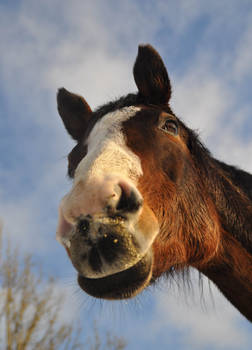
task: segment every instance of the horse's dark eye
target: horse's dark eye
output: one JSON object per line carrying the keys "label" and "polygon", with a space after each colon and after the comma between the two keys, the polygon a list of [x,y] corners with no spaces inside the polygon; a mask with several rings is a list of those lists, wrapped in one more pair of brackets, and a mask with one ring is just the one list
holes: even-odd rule
{"label": "horse's dark eye", "polygon": [[175,135],[178,135],[178,125],[176,121],[172,119],[168,119],[161,125],[161,129],[168,133]]}

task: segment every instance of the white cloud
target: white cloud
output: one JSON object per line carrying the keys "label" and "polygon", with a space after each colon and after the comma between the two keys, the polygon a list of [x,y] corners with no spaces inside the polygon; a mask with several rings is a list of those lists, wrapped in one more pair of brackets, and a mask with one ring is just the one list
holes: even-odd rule
{"label": "white cloud", "polygon": [[225,76],[221,77],[216,76],[203,60],[200,65],[193,66],[190,71],[181,78],[179,78],[175,84],[174,92],[172,100],[172,106],[177,115],[183,119],[191,128],[199,132],[200,138],[207,146],[216,158],[228,163],[239,167],[249,172],[252,172],[252,159],[247,155],[252,154],[252,142],[248,138],[244,138],[241,131],[242,126],[250,125],[251,106],[248,105],[243,107],[239,103],[240,96],[236,94],[232,87],[225,78]]}
{"label": "white cloud", "polygon": [[57,216],[57,207],[61,197],[63,196],[65,190],[70,187],[70,183],[66,180],[64,175],[66,170],[64,162],[59,162],[54,165],[49,166],[37,181],[35,190],[29,191],[27,188],[27,194],[15,197],[14,194],[8,196],[8,188],[5,192],[2,188],[2,197],[5,200],[0,202],[0,216],[3,222],[4,228],[22,251],[27,251],[40,256],[52,253],[56,246],[58,247],[55,237]]}
{"label": "white cloud", "polygon": [[[243,98],[237,91],[237,85],[230,83],[230,75],[232,81],[234,76],[231,71],[230,74],[218,74],[212,68],[213,54],[209,52],[199,52],[194,61],[184,75],[175,78],[171,104],[176,114],[191,128],[199,132],[200,138],[207,146],[215,157],[229,164],[232,164],[250,172],[252,171],[252,161],[248,154],[252,154],[252,142],[243,136],[242,127],[251,126],[251,104],[247,101],[243,106],[239,101]],[[252,65],[246,67],[248,76],[252,71]],[[229,57],[229,63],[235,65],[236,60],[234,56],[231,60]],[[244,55],[250,51],[244,48]],[[225,62],[225,56],[221,59]]]}
{"label": "white cloud", "polygon": [[[25,0],[22,4],[20,12],[14,14],[10,11],[1,16],[1,30],[3,34],[0,41],[0,46],[2,54],[1,58],[4,78],[8,85],[4,87],[11,89],[15,80],[15,89],[18,94],[32,97],[45,89],[55,93],[58,87],[65,86],[86,96],[91,105],[95,106],[107,100],[135,89],[132,74],[132,61],[135,57],[128,54],[128,44],[132,39],[134,43],[134,56],[137,51],[137,44],[142,41],[151,40],[157,27],[157,20],[149,21],[133,2],[123,3],[117,8],[116,3],[114,8],[101,1],[88,2],[72,2],[62,1],[58,6],[47,1],[35,5],[29,0]],[[8,23],[10,19],[14,25],[9,28]],[[60,16],[62,21],[53,20]]]}
{"label": "white cloud", "polygon": [[199,130],[202,136],[205,140],[216,132],[229,106],[230,101],[232,101],[232,94],[226,86],[224,81],[211,73],[210,67],[201,60],[200,62],[196,62],[185,75],[174,83],[174,92],[172,100],[172,106],[179,117],[180,117],[193,129]]}
{"label": "white cloud", "polygon": [[[0,204],[0,214],[8,231],[15,237],[16,242],[25,249],[49,255],[54,249],[54,231],[57,219],[57,203],[69,184],[64,180],[66,160],[60,158],[66,155],[72,144],[57,116],[55,97],[57,88],[63,86],[83,95],[92,107],[121,95],[136,90],[131,71],[139,42],[150,42],[159,48],[160,34],[163,40],[160,51],[172,56],[167,48],[171,47],[175,49],[183,45],[183,35],[195,21],[205,15],[210,19],[204,38],[213,44],[222,34],[221,28],[232,25],[232,17],[239,7],[235,1],[214,1],[208,4],[195,0],[177,2],[171,1],[158,1],[152,3],[93,1],[42,1],[22,0],[18,13],[1,6],[0,19],[1,87],[10,105],[17,106],[11,117],[14,129],[16,118],[31,126],[50,133],[43,143],[32,140],[31,151],[43,150],[43,155],[48,154],[48,160],[42,160],[37,154],[33,157],[29,154],[26,160],[32,159],[32,168],[37,177],[34,186],[21,198],[8,197],[8,188],[0,187],[0,196],[6,200]],[[191,127],[199,130],[203,140],[218,157],[252,171],[252,160],[248,157],[252,152],[252,142],[243,140],[236,132],[239,125],[249,119],[249,110],[239,104],[239,92],[232,83],[232,75],[238,82],[251,74],[251,21],[249,15],[246,19],[246,29],[235,45],[234,56],[229,51],[217,53],[214,44],[211,50],[202,50],[199,42],[192,60],[182,73],[173,79],[173,110]],[[157,308],[143,328],[135,327],[143,337],[159,334],[160,330],[166,335],[166,328],[170,330],[169,337],[175,328],[179,332],[184,348],[202,348],[206,344],[217,349],[246,346],[248,335],[236,325],[240,319],[237,312],[214,289],[215,311],[210,303],[206,312],[196,305],[188,307],[182,304],[175,294],[160,293],[156,296]],[[17,181],[20,174],[25,177],[25,170],[20,168],[18,173],[6,175]],[[213,69],[217,57],[221,57],[218,69]],[[72,309],[70,297],[67,307],[66,316]],[[230,114],[235,107],[236,119]],[[32,138],[32,132],[23,136]],[[235,16],[237,25],[239,19]]]}
{"label": "white cloud", "polygon": [[226,117],[223,124],[222,124],[218,133],[218,137],[215,144],[214,149],[218,158],[225,161],[230,164],[240,167],[242,169],[252,173],[252,157],[250,156],[252,153],[252,142],[251,138],[243,137],[243,132],[239,131],[242,126],[246,128],[246,124],[250,128],[251,112],[251,108],[242,107],[231,116],[230,118]]}
{"label": "white cloud", "polygon": [[195,274],[193,274],[194,283],[194,293],[190,292],[186,302],[179,295],[180,293],[176,285],[172,290],[170,289],[165,292],[160,293],[157,299],[157,306],[155,320],[152,327],[156,328],[156,332],[160,331],[160,327],[164,329],[172,326],[176,328],[180,335],[180,343],[186,345],[186,349],[203,349],[207,348],[222,349],[243,349],[247,347],[252,338],[238,325],[242,318],[238,313],[224,298],[213,284],[210,285],[212,296],[210,295],[207,279],[203,278],[203,291],[204,303],[201,302],[201,292],[196,283]]}
{"label": "white cloud", "polygon": [[241,38],[240,43],[237,48],[235,54],[234,64],[233,67],[233,71],[237,80],[239,81],[242,79],[250,77],[251,79],[252,73],[252,64],[251,66],[252,58],[252,15],[250,12],[250,14],[245,20],[246,26]]}

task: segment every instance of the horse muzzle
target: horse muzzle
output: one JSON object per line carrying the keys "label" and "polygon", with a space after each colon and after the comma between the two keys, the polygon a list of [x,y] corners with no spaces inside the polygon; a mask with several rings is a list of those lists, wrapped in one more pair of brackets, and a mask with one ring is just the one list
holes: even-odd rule
{"label": "horse muzzle", "polygon": [[[98,211],[98,206],[94,205],[95,210],[82,209],[88,208],[87,204],[80,206],[82,210],[77,211],[77,205],[74,209],[75,203],[80,203],[75,199],[71,203],[72,193],[63,199],[60,209],[60,217],[57,236],[59,240],[65,247],[72,262],[78,273],[78,281],[81,288],[92,296],[110,299],[118,299],[131,297],[144,288],[148,283],[151,277],[152,265],[152,250],[151,246],[158,231],[158,225],[153,213],[145,204],[138,191],[121,183],[117,183],[113,188],[113,195],[107,196],[107,201],[98,201],[102,204]],[[74,214],[75,219],[70,222],[69,217],[75,208]],[[93,202],[89,202],[91,207]]]}
{"label": "horse muzzle", "polygon": [[141,260],[148,250],[147,244],[143,245],[136,232],[132,232],[128,224],[127,220],[122,217],[111,217],[100,215],[80,217],[75,227],[69,240],[68,249],[70,258],[74,266],[81,275],[88,278],[100,278],[120,272],[131,267]]}
{"label": "horse muzzle", "polygon": [[148,282],[151,275],[152,257],[151,249],[146,246],[143,248],[140,242],[135,234],[131,233],[124,218],[118,217],[111,218],[100,216],[95,218],[87,217],[81,217],[71,237],[68,250],[70,258],[79,275],[78,282],[82,289],[93,296],[102,298],[111,299],[126,298],[131,296]]}

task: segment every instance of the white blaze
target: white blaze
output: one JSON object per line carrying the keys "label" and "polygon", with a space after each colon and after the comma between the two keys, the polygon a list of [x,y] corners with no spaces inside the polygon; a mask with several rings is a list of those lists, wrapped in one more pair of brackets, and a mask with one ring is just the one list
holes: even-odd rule
{"label": "white blaze", "polygon": [[98,212],[102,209],[102,201],[107,201],[114,191],[112,187],[120,181],[126,181],[136,188],[138,179],[142,174],[142,169],[140,160],[138,156],[132,152],[126,144],[126,140],[122,130],[122,123],[135,116],[141,109],[137,107],[130,106],[104,115],[94,126],[86,142],[87,148],[87,154],[81,161],[76,169],[73,186],[70,192],[63,198],[60,208],[65,219],[70,223],[74,224],[77,217],[81,215],[94,214]]}
{"label": "white blaze", "polygon": [[105,174],[117,174],[126,177],[136,183],[138,178],[142,175],[142,171],[140,159],[127,147],[125,137],[122,131],[122,123],[135,116],[135,115],[141,108],[132,106],[130,107],[126,107],[103,116],[95,125],[90,134],[86,143],[88,148],[88,152],[86,156],[79,164],[75,173],[75,182],[78,182],[81,177],[87,179],[89,178],[102,176]]}

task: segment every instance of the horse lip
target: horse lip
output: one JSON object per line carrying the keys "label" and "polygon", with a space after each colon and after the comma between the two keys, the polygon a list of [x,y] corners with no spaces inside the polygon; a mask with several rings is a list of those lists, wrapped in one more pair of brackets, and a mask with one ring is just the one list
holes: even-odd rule
{"label": "horse lip", "polygon": [[107,276],[99,278],[88,278],[80,274],[78,276],[78,283],[81,288],[88,294],[94,297],[99,298],[113,300],[125,299],[133,297],[142,291],[149,283],[152,277],[152,268],[153,262],[152,249],[149,249],[147,253],[143,256],[141,260],[134,265],[127,269]]}
{"label": "horse lip", "polygon": [[152,275],[152,266],[153,262],[152,255],[152,250],[150,249],[144,257],[134,265],[126,270],[104,277],[98,278],[88,278],[80,274],[78,276],[78,283],[81,288],[85,292],[93,297],[103,299],[114,300],[127,299],[131,298],[135,296],[143,290],[149,283],[151,279]]}

